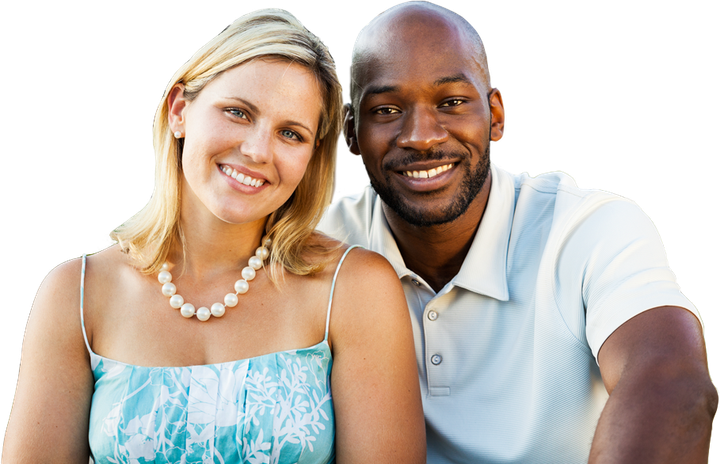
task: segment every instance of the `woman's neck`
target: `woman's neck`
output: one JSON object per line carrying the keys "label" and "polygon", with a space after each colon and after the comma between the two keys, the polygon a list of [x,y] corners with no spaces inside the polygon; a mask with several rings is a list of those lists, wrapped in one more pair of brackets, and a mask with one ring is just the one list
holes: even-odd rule
{"label": "woman's neck", "polygon": [[204,275],[220,273],[246,266],[249,258],[260,245],[263,237],[267,218],[244,224],[228,224],[218,219],[205,221],[191,220],[186,220],[181,216],[180,225],[184,241],[184,251],[180,243],[172,250],[168,258],[173,264],[181,266],[183,274],[192,275]]}

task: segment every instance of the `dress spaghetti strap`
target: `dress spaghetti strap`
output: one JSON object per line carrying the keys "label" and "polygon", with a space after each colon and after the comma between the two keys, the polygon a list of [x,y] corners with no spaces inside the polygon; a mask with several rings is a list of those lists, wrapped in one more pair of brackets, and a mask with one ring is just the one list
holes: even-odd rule
{"label": "dress spaghetti strap", "polygon": [[82,331],[87,350],[91,354],[93,354],[88,341],[84,320],[84,284],[86,269],[87,255],[83,253],[82,260],[82,265],[80,285],[80,312]]}
{"label": "dress spaghetti strap", "polygon": [[324,341],[327,341],[329,332],[329,325],[333,296],[337,277],[341,266],[344,260],[350,251],[355,248],[363,248],[359,245],[352,245],[346,250],[339,261],[332,280],[331,288],[326,319],[326,325],[325,330]]}

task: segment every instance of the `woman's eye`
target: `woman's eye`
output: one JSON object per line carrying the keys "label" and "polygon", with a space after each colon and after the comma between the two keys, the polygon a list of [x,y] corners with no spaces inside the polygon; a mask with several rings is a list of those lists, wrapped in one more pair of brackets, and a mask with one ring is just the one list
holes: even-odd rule
{"label": "woman's eye", "polygon": [[239,109],[235,108],[231,108],[226,111],[240,118],[247,119],[247,118],[243,111]]}
{"label": "woman's eye", "polygon": [[299,140],[300,138],[294,131],[288,130],[282,130],[280,133],[283,137],[291,139],[295,139]]}

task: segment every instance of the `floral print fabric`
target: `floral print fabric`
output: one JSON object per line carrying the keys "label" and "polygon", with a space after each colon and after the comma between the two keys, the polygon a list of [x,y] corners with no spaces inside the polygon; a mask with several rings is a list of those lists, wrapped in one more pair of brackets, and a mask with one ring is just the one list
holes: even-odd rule
{"label": "floral print fabric", "polygon": [[90,445],[96,463],[324,463],[334,461],[334,418],[329,382],[332,361],[327,341],[309,348],[275,353],[251,359],[210,365],[182,367],[147,367],[128,365],[90,353],[95,382],[90,421]]}

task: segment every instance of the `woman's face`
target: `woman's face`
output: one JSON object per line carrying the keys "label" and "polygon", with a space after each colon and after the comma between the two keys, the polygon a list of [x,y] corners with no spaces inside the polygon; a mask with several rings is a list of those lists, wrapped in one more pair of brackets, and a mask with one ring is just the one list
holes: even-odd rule
{"label": "woman's face", "polygon": [[182,160],[183,181],[182,190],[182,213],[186,220],[200,220],[205,216],[234,224],[262,221],[289,198],[302,178],[316,145],[315,139],[321,112],[322,98],[315,76],[303,66],[278,59],[258,59],[223,72],[208,84],[191,103],[183,99],[181,91],[171,92],[168,102],[170,107],[170,124],[173,131],[181,131],[185,137]]}

